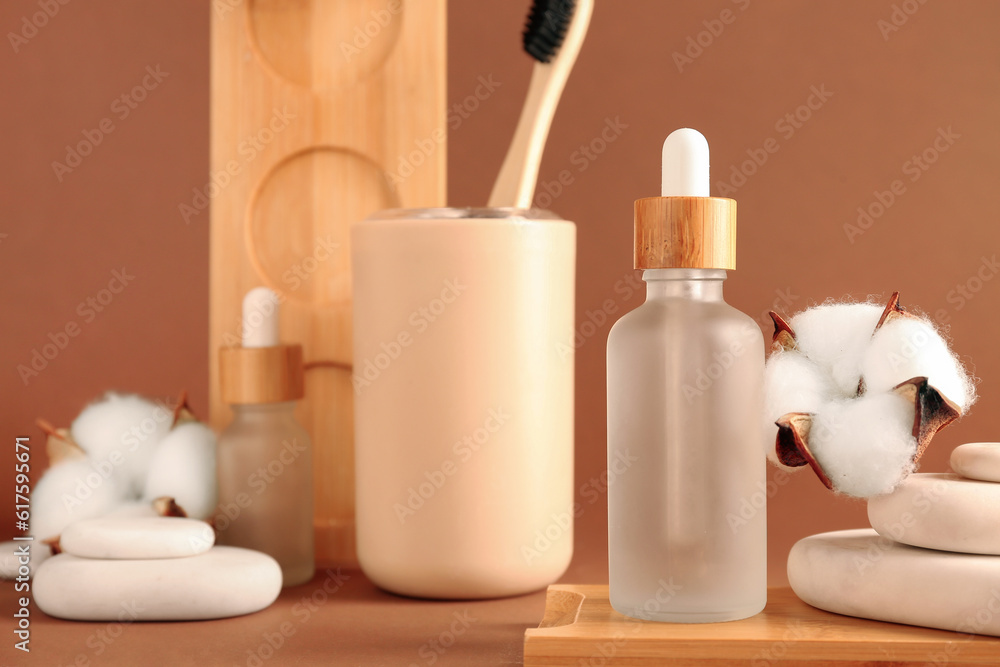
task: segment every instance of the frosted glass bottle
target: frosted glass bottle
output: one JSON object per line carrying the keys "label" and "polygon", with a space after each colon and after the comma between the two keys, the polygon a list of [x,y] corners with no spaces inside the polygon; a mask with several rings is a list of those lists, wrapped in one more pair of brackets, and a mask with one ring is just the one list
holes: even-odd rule
{"label": "frosted glass bottle", "polygon": [[234,419],[219,438],[217,453],[220,504],[217,515],[219,543],[262,551],[275,558],[281,567],[284,587],[307,583],[314,575],[314,548],[312,454],[309,435],[294,416],[295,401],[233,405]]}
{"label": "frosted glass bottle", "polygon": [[609,534],[610,602],[617,611],[636,618],[686,623],[724,621],[748,617],[762,610],[766,601],[766,464],[759,426],[764,352],[763,336],[753,319],[726,304],[722,296],[726,270],[698,268],[646,269],[647,301],[614,324],[608,339],[608,469],[623,470],[609,487]]}
{"label": "frosted glass bottle", "polygon": [[294,416],[296,401],[304,396],[302,349],[300,345],[281,344],[279,336],[280,300],[276,293],[264,286],[249,290],[242,301],[241,346],[220,348],[219,353],[219,387],[222,400],[233,407],[234,419],[220,436],[217,446],[217,470],[219,502],[215,525],[220,544],[258,550],[276,558],[281,568],[285,587],[309,582],[314,572],[314,552],[312,454],[309,435]]}

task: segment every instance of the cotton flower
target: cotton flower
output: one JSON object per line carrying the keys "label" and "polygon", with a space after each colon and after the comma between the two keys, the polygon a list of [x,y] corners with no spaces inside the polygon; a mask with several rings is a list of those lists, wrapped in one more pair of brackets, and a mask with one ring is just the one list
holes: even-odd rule
{"label": "cotton flower", "polygon": [[125,485],[129,495],[137,495],[143,485],[155,445],[169,432],[174,420],[173,410],[137,395],[109,392],[104,396],[86,406],[73,422],[70,428],[71,437],[93,462],[109,461],[115,465],[117,478]]}
{"label": "cotton flower", "polygon": [[126,493],[120,480],[110,475],[104,477],[88,458],[83,457],[63,461],[49,468],[41,477],[32,491],[30,499],[30,532],[37,538],[44,540],[56,538],[67,526],[76,521],[103,516],[124,500]]}
{"label": "cotton flower", "polygon": [[[49,435],[47,446],[51,465],[40,478],[31,495],[29,532],[39,540],[55,540],[67,526],[82,519],[108,515],[137,516],[179,511],[193,518],[204,519],[211,515],[216,502],[215,457],[215,437],[210,428],[194,419],[182,394],[178,408],[174,411],[137,395],[110,392],[83,410],[68,429],[55,429],[43,421],[38,422]],[[153,503],[163,497],[169,497],[174,503]]]}
{"label": "cotton flower", "polygon": [[149,503],[162,496],[172,497],[189,517],[204,519],[210,516],[217,504],[215,473],[215,435],[209,427],[199,422],[181,423],[167,434],[157,446],[147,473],[143,497]]}
{"label": "cotton flower", "polygon": [[936,431],[965,413],[975,400],[974,383],[931,322],[901,309],[895,293],[885,308],[869,303],[827,303],[798,314],[787,323],[775,313],[774,351],[766,364],[764,426],[770,459],[783,468],[810,465],[827,487],[848,495],[864,498],[891,492],[916,466],[916,462]]}

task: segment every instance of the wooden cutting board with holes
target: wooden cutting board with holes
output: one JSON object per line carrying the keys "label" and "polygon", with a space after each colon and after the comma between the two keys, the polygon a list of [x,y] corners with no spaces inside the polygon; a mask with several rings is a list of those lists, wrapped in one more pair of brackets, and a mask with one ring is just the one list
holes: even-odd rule
{"label": "wooden cutting board with holes", "polygon": [[211,179],[191,197],[190,208],[181,210],[188,224],[202,224],[210,203],[210,421],[218,431],[231,420],[231,410],[220,401],[218,381],[218,347],[239,343],[241,297],[253,286],[268,285],[282,297],[281,334],[284,343],[302,343],[307,364],[305,397],[297,414],[312,436],[315,489],[315,520],[318,564],[354,564],[353,408],[351,379],[350,224],[381,208],[445,205],[446,60],[446,0],[212,0],[211,7]]}
{"label": "wooden cutting board with holes", "polygon": [[544,619],[538,628],[526,630],[524,638],[524,667],[587,665],[642,667],[658,665],[747,666],[757,667],[803,664],[813,667],[859,665],[1000,665],[1000,638],[978,636],[854,618],[825,612],[805,604],[788,588],[769,588],[766,610],[752,618],[726,623],[698,624],[675,624],[644,622],[625,617],[611,608],[607,585],[556,585],[548,587]]}

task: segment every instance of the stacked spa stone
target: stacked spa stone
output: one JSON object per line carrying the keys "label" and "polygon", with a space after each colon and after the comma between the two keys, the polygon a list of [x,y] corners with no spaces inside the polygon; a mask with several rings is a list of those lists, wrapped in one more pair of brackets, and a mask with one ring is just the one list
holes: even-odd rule
{"label": "stacked spa stone", "polygon": [[241,615],[264,609],[275,600],[283,586],[279,564],[269,556],[252,550],[214,545],[214,531],[207,523],[187,518],[144,517],[140,518],[106,518],[80,521],[71,525],[60,537],[61,554],[49,558],[38,566],[32,586],[34,599],[39,608],[49,615],[70,620],[104,621],[203,620]]}
{"label": "stacked spa stone", "polygon": [[800,540],[790,551],[787,576],[794,591],[805,602],[820,609],[852,616],[956,631],[1000,636],[1000,443],[975,443],[958,446],[951,455],[951,467],[957,474],[912,474],[893,494],[869,499],[868,512],[873,530],[865,529],[824,533]]}

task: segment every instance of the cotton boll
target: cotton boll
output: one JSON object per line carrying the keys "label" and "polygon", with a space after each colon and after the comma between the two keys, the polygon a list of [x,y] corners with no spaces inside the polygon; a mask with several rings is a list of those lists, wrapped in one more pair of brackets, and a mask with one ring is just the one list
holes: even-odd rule
{"label": "cotton boll", "polygon": [[56,537],[69,525],[76,521],[105,515],[125,498],[125,491],[113,473],[108,473],[106,468],[98,470],[85,458],[66,460],[50,468],[44,473],[32,491],[30,502],[30,533],[38,539],[48,539]]}
{"label": "cotton boll", "polygon": [[844,398],[856,395],[862,372],[861,368],[865,350],[876,327],[884,308],[870,303],[828,303],[804,311],[794,316],[789,323],[794,332],[797,348],[828,373]]}
{"label": "cotton boll", "polygon": [[835,401],[824,406],[814,418],[809,434],[809,447],[819,465],[838,491],[851,496],[864,498],[891,492],[914,468],[913,460],[917,445],[912,433],[915,409],[911,402],[894,393],[869,394],[856,399]]}
{"label": "cotton boll", "polygon": [[29,561],[27,565],[29,572],[29,576],[33,576],[36,569],[45,560],[51,556],[51,550],[47,545],[38,542],[14,541],[0,542],[0,579],[13,579],[17,577],[22,564],[19,559],[23,558],[21,549],[27,546],[29,550]]}
{"label": "cotton boll", "polygon": [[767,362],[765,370],[765,387],[766,419],[772,423],[785,414],[792,412],[813,412],[837,396],[837,388],[827,374],[812,360],[793,350],[776,352]]}
{"label": "cotton boll", "polygon": [[764,378],[764,398],[765,402],[764,421],[765,445],[768,458],[777,465],[790,470],[776,459],[775,442],[778,430],[775,422],[784,415],[791,412],[816,412],[823,405],[834,399],[838,390],[826,372],[813,362],[800,353],[793,350],[775,352],[766,363]]}
{"label": "cotton boll", "polygon": [[[913,431],[916,408],[912,392],[904,397],[892,391],[894,387],[914,377],[927,376],[929,384],[964,412],[976,400],[973,383],[930,321],[888,311],[891,316],[875,331],[885,308],[872,304],[838,304],[830,302],[794,316],[789,323],[795,337],[795,352],[815,364],[815,368],[804,367],[802,361],[778,351],[765,371],[765,424],[769,434],[775,433],[769,423],[777,413],[809,413],[812,420],[795,425],[800,444],[814,457],[818,476],[831,481],[835,490],[852,496],[867,497],[891,492],[915,467],[918,443]],[[938,419],[943,413],[926,415],[934,429],[921,431],[920,448],[924,447],[942,422]],[[814,377],[817,368],[836,389],[833,400]],[[898,294],[889,301],[893,308]],[[858,396],[859,383],[864,393]]]}
{"label": "cotton boll", "polygon": [[159,516],[151,502],[143,500],[141,501],[127,501],[119,504],[108,513],[108,516],[120,518],[147,517],[155,517]]}
{"label": "cotton boll", "polygon": [[912,317],[898,317],[884,324],[872,338],[862,365],[863,376],[867,390],[874,392],[887,391],[899,384],[914,377],[926,376],[929,384],[958,406],[961,411],[965,412],[975,399],[975,390],[969,377],[932,324],[928,321]]}
{"label": "cotton boll", "polygon": [[209,517],[215,509],[217,499],[215,449],[216,443],[215,436],[211,429],[202,423],[191,422],[177,426],[159,443],[153,455],[145,487],[145,498],[150,501],[161,496],[172,496],[178,505],[192,518],[204,519]]}
{"label": "cotton boll", "polygon": [[71,436],[94,462],[109,461],[116,465],[116,473],[126,482],[126,487],[136,498],[142,494],[142,488],[154,447],[169,432],[173,419],[172,411],[137,395],[109,392],[101,399],[87,406],[74,421],[71,426]]}

